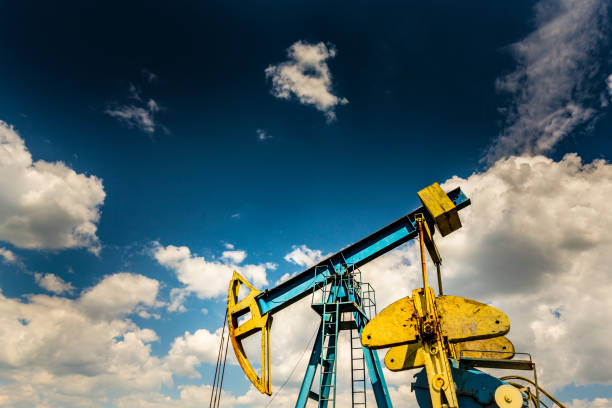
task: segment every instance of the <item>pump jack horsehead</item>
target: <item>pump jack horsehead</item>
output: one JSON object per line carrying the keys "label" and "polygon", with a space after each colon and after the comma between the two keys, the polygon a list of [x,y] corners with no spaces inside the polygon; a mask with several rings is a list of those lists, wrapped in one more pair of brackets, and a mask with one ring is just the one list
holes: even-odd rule
{"label": "pump jack horsehead", "polygon": [[[249,380],[260,392],[271,395],[270,334],[273,314],[315,292],[323,291],[323,305],[313,303],[313,308],[321,314],[321,324],[296,406],[305,408],[308,397],[317,401],[319,407],[335,406],[335,364],[338,328],[343,322],[338,311],[353,311],[352,329],[358,330],[365,361],[378,407],[392,407],[391,402],[376,349],[390,348],[384,361],[388,369],[396,371],[425,367],[424,374],[413,384],[420,407],[446,408],[469,407],[486,407],[495,394],[495,402],[499,407],[520,408],[525,396],[509,385],[498,397],[500,387],[507,385],[503,381],[482,372],[458,363],[460,359],[500,361],[514,357],[514,347],[503,335],[509,331],[510,323],[505,314],[495,308],[473,300],[443,294],[440,267],[442,259],[432,237],[436,227],[443,237],[461,228],[458,211],[471,204],[459,187],[447,193],[436,183],[418,192],[422,206],[356,243],[351,245],[275,287],[261,293],[235,271],[229,286],[227,318],[230,339],[238,361]],[[357,268],[412,239],[418,239],[421,254],[423,287],[413,290],[412,295],[396,301],[374,317],[364,312],[362,282],[355,284],[352,275]],[[244,338],[261,332],[261,375],[257,374],[247,357],[242,343]],[[438,272],[438,297],[428,284],[424,250],[428,252]],[[490,394],[489,402],[483,397],[465,397],[471,387],[481,387],[483,379]],[[318,394],[311,390],[316,369],[320,366],[321,386]],[[336,306],[336,318],[324,308],[330,303]],[[239,293],[243,285],[251,291],[240,301]],[[335,334],[325,328],[337,319]],[[347,285],[344,276],[350,276],[354,286]],[[340,309],[350,302],[352,309]],[[248,313],[251,318],[239,322]],[[355,402],[353,390],[353,406],[363,404]]]}

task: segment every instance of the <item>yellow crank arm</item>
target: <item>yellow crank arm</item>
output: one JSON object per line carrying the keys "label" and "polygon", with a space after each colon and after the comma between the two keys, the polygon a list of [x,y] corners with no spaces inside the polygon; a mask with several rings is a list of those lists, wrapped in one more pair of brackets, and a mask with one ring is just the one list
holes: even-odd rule
{"label": "yellow crank arm", "polygon": [[[227,310],[229,333],[232,345],[236,356],[239,363],[247,377],[256,388],[262,393],[271,395],[270,364],[270,331],[272,319],[268,314],[262,316],[259,308],[255,299],[261,292],[254,288],[248,281],[235,271],[229,286]],[[242,344],[241,340],[261,330],[261,376],[258,376],[247,357]],[[239,295],[240,287],[244,285],[251,291],[244,299],[239,301]],[[239,324],[239,318],[247,314],[250,313],[251,318]]]}

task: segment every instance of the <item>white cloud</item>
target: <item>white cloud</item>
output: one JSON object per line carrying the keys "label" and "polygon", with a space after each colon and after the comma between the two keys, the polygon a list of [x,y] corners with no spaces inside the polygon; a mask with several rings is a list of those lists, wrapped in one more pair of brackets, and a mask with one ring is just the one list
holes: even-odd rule
{"label": "white cloud", "polygon": [[241,264],[239,263],[243,262],[247,255],[245,251],[241,250],[227,250],[229,251],[224,251],[222,254],[222,258],[230,261],[236,264]]}
{"label": "white cloud", "polygon": [[14,264],[19,263],[19,259],[11,250],[1,247],[0,248],[0,257],[2,258],[3,262],[10,264]]}
{"label": "white cloud", "polygon": [[328,46],[321,42],[317,44],[311,44],[301,41],[296,41],[287,51],[289,60],[279,64],[268,66],[265,71],[266,76],[272,80],[272,95],[282,99],[290,99],[293,95],[303,104],[308,104],[325,113],[327,119],[332,122],[336,117],[334,110],[336,106],[348,103],[348,99],[338,97],[332,93],[332,77],[326,61],[336,55],[336,49],[332,46]]}
{"label": "white cloud", "polygon": [[35,273],[35,281],[43,288],[55,294],[72,293],[74,289],[73,285],[69,282],[65,282],[62,278],[54,274],[50,273],[43,274],[39,273]]}
{"label": "white cloud", "polygon": [[564,137],[579,126],[587,123],[596,116],[596,110],[592,107],[601,103],[599,98],[601,83],[592,79],[601,76],[597,54],[599,46],[607,31],[607,3],[596,0],[542,0],[536,7],[536,30],[523,40],[512,47],[519,66],[514,72],[498,80],[498,89],[513,94],[513,102],[507,111],[507,126],[488,151],[487,158],[490,163],[509,154],[536,154],[548,152]]}
{"label": "white cloud", "polygon": [[[191,378],[201,378],[200,373],[194,368],[204,362],[215,365],[216,364],[222,329],[221,328],[212,333],[205,329],[200,329],[193,333],[185,332],[184,336],[175,338],[167,357],[168,364],[174,373]],[[230,351],[228,351],[228,359],[233,360],[229,355]]]}
{"label": "white cloud", "polygon": [[132,105],[124,105],[111,108],[107,108],[104,112],[108,115],[117,119],[126,125],[130,128],[136,128],[146,133],[151,134],[155,133],[156,125],[154,116],[155,110],[151,110],[149,105],[152,101],[155,107],[157,106],[154,100],[150,100],[145,107],[139,107]]}
{"label": "white cloud", "polygon": [[319,261],[324,258],[321,250],[313,250],[309,248],[305,245],[297,246],[292,246],[293,250],[284,256],[285,261],[304,267],[309,267],[315,265]]}
{"label": "white cloud", "polygon": [[606,398],[596,398],[591,400],[583,399],[574,399],[571,403],[567,404],[567,408],[612,408],[612,399]]}
{"label": "white cloud", "polygon": [[22,248],[43,249],[59,249],[79,247],[86,247],[97,254],[101,248],[96,232],[100,216],[100,208],[105,198],[105,193],[100,179],[92,175],[79,174],[61,162],[34,161],[23,140],[12,126],[0,120],[0,189],[3,193],[0,197],[0,239]]}
{"label": "white cloud", "polygon": [[258,129],[256,130],[257,138],[260,141],[264,141],[272,138],[272,136],[267,133],[264,129]]}
{"label": "white cloud", "polygon": [[[158,102],[151,98],[145,101],[142,96],[142,90],[132,83],[129,83],[128,97],[134,103],[124,104],[112,103],[107,106],[104,113],[118,120],[129,128],[135,128],[150,135],[154,134],[156,130],[160,129],[166,133],[170,133],[168,129],[157,121],[155,115],[162,110]],[[152,83],[157,77],[157,75],[144,69],[141,71],[148,83]]]}
{"label": "white cloud", "polygon": [[607,85],[609,94],[612,98],[612,74],[610,74],[607,78]]}
{"label": "white cloud", "polygon": [[[138,327],[124,315],[136,313],[141,305],[149,305],[156,294],[156,285],[151,285],[151,280],[139,275],[121,274],[108,276],[93,288],[83,293],[79,299],[73,300],[58,296],[36,295],[27,296],[25,300],[6,297],[0,293],[0,340],[3,346],[0,352],[1,379],[0,392],[1,405],[8,407],[86,407],[107,405],[110,398],[136,392],[157,392],[162,384],[172,385],[172,373],[163,359],[151,355],[151,343],[159,339],[153,330]],[[118,291],[130,301],[122,301],[111,290]],[[103,296],[109,297],[106,302],[94,298]],[[105,307],[109,310],[101,312],[97,307]],[[113,305],[118,300],[121,306]]]}
{"label": "white cloud", "polygon": [[84,291],[79,300],[80,306],[88,313],[99,318],[113,318],[135,311],[139,306],[148,307],[155,306],[159,285],[158,281],[144,276],[128,273],[118,273],[105,278],[95,286],[88,290]]}
{"label": "white cloud", "polygon": [[192,254],[189,248],[185,246],[178,247],[171,245],[164,247],[158,243],[154,243],[153,256],[161,265],[175,272],[178,280],[186,286],[175,291],[175,300],[172,307],[176,310],[181,310],[182,301],[188,293],[193,293],[202,299],[211,298],[226,294],[234,269],[240,273],[258,289],[268,284],[266,276],[266,270],[275,269],[276,265],[269,263],[255,265],[251,264],[237,265],[247,256],[245,251],[225,251],[223,258],[219,261],[208,261],[203,257]]}

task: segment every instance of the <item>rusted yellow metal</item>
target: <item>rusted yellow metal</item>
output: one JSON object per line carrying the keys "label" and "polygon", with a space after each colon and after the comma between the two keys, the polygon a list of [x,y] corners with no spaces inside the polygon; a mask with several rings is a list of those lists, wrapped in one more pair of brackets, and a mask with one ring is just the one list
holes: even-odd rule
{"label": "rusted yellow metal", "polygon": [[451,346],[454,350],[457,357],[466,358],[491,359],[513,359],[515,350],[514,347],[510,340],[503,336],[493,338],[468,341],[451,344]]}
{"label": "rusted yellow metal", "polygon": [[[447,351],[440,329],[437,311],[434,302],[433,289],[426,286],[422,289],[413,290],[413,299],[419,327],[419,335],[423,351],[422,355],[428,379],[432,408],[442,408],[443,404],[447,408],[458,408],[458,402]],[[423,243],[421,239],[421,254],[423,258]],[[424,285],[428,284],[425,278]],[[426,276],[424,270],[422,275]]]}
{"label": "rusted yellow metal", "polygon": [[[227,311],[228,317],[228,324],[230,339],[239,363],[247,377],[260,392],[271,395],[270,366],[270,331],[272,319],[267,315],[262,316],[255,299],[261,292],[256,289],[238,273],[234,271],[233,275],[229,288]],[[247,357],[242,344],[241,340],[261,330],[261,376],[258,376]],[[249,294],[239,301],[239,291],[242,286],[246,286],[250,290]],[[239,324],[239,318],[246,315],[250,313],[251,318]]]}
{"label": "rusted yellow metal", "polygon": [[449,342],[455,342],[491,338],[504,335],[510,330],[510,322],[507,316],[499,310],[493,307],[474,300],[455,296],[441,296],[436,299],[436,306],[440,317],[441,325],[442,335],[448,337]]}
{"label": "rusted yellow metal", "polygon": [[423,237],[425,245],[427,249],[434,264],[439,265],[442,260],[439,252],[431,234],[431,232],[426,222],[423,222]]}
{"label": "rusted yellow metal", "polygon": [[361,341],[363,346],[372,349],[376,349],[385,348],[407,343],[415,343],[418,339],[418,330],[416,318],[416,314],[413,301],[410,297],[405,297],[395,302],[388,306],[374,317],[363,329],[361,335]]}
{"label": "rusted yellow metal", "polygon": [[[514,347],[510,341],[505,337],[496,337],[496,338],[477,340],[456,343],[450,345],[454,355],[458,357],[498,359],[511,359],[514,355]],[[384,360],[386,368],[392,371],[402,371],[417,368],[424,367],[425,363],[424,350],[420,342],[391,347],[387,353]]]}
{"label": "rusted yellow metal", "polygon": [[461,224],[456,207],[452,201],[441,188],[438,183],[435,183],[418,192],[418,195],[423,204],[434,219],[436,224],[438,227],[442,236],[445,236],[458,229],[461,228]]}
{"label": "rusted yellow metal", "polygon": [[[502,336],[510,330],[510,323],[508,318],[504,313],[493,307],[473,300],[454,296],[438,296],[434,302],[440,324],[440,329],[443,336],[447,337],[449,342],[454,343],[491,338]],[[405,297],[393,303],[383,310],[368,323],[362,331],[361,340],[364,346],[373,349],[377,349],[417,342],[419,337],[417,313],[416,315],[413,292],[413,298]]]}

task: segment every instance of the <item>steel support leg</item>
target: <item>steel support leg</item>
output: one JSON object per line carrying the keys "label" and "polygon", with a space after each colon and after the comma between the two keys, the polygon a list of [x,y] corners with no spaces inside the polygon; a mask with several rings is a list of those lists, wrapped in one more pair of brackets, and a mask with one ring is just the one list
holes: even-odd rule
{"label": "steel support leg", "polygon": [[[392,404],[384,376],[382,371],[382,367],[376,351],[362,347],[366,364],[368,369],[370,379],[374,393],[378,408],[392,408]],[[354,316],[360,334],[366,323],[365,319],[361,313],[355,311]]]}
{"label": "steel support leg", "polygon": [[316,371],[320,361],[322,349],[322,322],[319,327],[318,332],[311,354],[304,378],[302,384],[296,405],[296,408],[305,408],[310,394]]}

